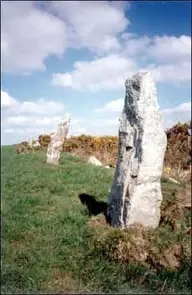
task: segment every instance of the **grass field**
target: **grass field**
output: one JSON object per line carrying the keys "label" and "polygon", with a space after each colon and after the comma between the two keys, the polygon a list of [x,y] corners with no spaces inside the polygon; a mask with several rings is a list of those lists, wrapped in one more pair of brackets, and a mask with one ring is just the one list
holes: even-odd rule
{"label": "grass field", "polygon": [[[189,276],[190,268],[184,267],[178,271],[162,271],[150,272],[147,268],[127,263],[120,263],[111,260],[94,246],[95,230],[90,225],[90,221],[86,209],[79,203],[78,194],[84,192],[92,194],[99,200],[105,200],[113,177],[113,169],[107,169],[86,164],[80,158],[65,154],[61,154],[60,165],[54,166],[44,163],[46,153],[40,152],[33,154],[15,154],[15,146],[1,148],[1,155],[2,225],[2,266],[1,281],[2,293],[37,293],[42,292],[59,293],[116,292],[128,293],[159,292],[189,292],[191,287]],[[168,194],[178,185],[163,182],[163,192]],[[148,272],[148,280],[142,279]],[[92,221],[99,222],[95,216]]]}

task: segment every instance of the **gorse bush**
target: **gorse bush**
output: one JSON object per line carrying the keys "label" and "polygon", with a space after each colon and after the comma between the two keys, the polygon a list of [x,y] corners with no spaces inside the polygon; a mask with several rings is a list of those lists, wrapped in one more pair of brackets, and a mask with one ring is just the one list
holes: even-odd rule
{"label": "gorse bush", "polygon": [[[115,166],[117,160],[118,146],[118,136],[105,136],[97,137],[85,135],[80,136],[75,136],[68,139],[66,141],[64,144],[64,151],[71,152],[78,154],[81,152],[85,155],[93,154],[101,161],[107,165]],[[191,128],[191,122],[189,123],[185,123],[183,124],[179,123],[170,128],[166,130],[167,138],[167,147],[165,155],[165,166],[169,166],[173,168],[180,167],[184,169],[188,168],[191,161],[191,147],[188,140],[188,129]]]}
{"label": "gorse bush", "polygon": [[189,144],[189,140],[188,142],[189,136],[188,129],[191,129],[191,122],[189,122],[183,124],[179,123],[175,125],[171,128],[167,129],[166,133],[167,135],[167,147],[165,155],[165,164],[170,166],[173,167],[181,167],[184,169],[188,168],[189,164],[191,164],[191,155],[192,157],[191,150],[191,144]]}
{"label": "gorse bush", "polygon": [[22,146],[28,147],[29,145],[30,144],[26,141],[24,141],[20,143]]}
{"label": "gorse bush", "polygon": [[65,141],[63,149],[66,152],[70,152],[81,155],[82,154],[86,156],[93,154],[102,162],[106,164],[106,165],[115,166],[116,160],[117,160],[118,146],[118,137],[114,136],[104,136],[98,137],[86,135],[83,135],[79,136],[73,136]]}
{"label": "gorse bush", "polygon": [[16,153],[18,154],[29,153],[33,151],[32,147],[30,145],[27,141],[22,141],[22,142],[16,145]]}
{"label": "gorse bush", "polygon": [[110,152],[114,150],[116,152],[117,152],[118,144],[118,138],[115,136],[104,136],[98,137],[86,135],[82,134],[84,135],[76,136],[77,137],[73,136],[71,138],[67,139],[65,143],[64,144],[64,151],[71,151],[79,148],[81,149],[85,149],[85,152],[88,153],[95,151],[101,151]]}
{"label": "gorse bush", "polygon": [[48,147],[48,143],[49,144],[51,140],[51,136],[50,135],[42,134],[44,135],[40,135],[38,138],[38,141],[42,147]]}
{"label": "gorse bush", "polygon": [[[63,151],[73,153],[80,156],[86,156],[93,155],[97,157],[103,164],[115,167],[117,161],[118,151],[118,136],[103,136],[99,137],[87,135],[83,135],[77,136],[73,136],[65,140],[63,147]],[[167,138],[167,146],[164,161],[165,166],[168,170],[169,167],[174,168],[178,167],[182,169],[187,169],[191,163],[191,158],[192,154],[191,145],[189,142],[188,129],[191,128],[191,122],[183,124],[179,123],[170,128],[166,130]],[[42,148],[47,148],[49,143],[51,139],[50,135],[46,134],[39,135],[38,141]],[[29,145],[26,141],[22,146]]]}
{"label": "gorse bush", "polygon": [[24,141],[16,145],[16,153],[19,154],[24,154],[33,153],[37,151],[41,150],[41,146],[32,146],[26,141]]}

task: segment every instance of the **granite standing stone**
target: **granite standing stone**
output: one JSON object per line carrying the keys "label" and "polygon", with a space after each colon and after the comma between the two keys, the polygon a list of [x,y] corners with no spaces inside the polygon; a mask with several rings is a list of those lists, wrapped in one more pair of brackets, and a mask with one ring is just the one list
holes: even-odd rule
{"label": "granite standing stone", "polygon": [[55,164],[59,164],[58,163],[60,157],[60,154],[62,150],[64,142],[67,136],[70,124],[70,120],[69,116],[65,116],[63,120],[59,122],[56,133],[51,134],[51,140],[48,146],[47,153],[47,163]]}
{"label": "granite standing stone", "polygon": [[160,218],[160,206],[162,201],[161,180],[165,150],[166,150],[167,138],[164,129],[163,117],[157,102],[156,87],[150,72],[136,74],[131,79],[125,80],[126,91],[124,107],[120,118],[118,158],[114,179],[111,188],[108,199],[108,214],[111,225],[116,227],[125,228],[135,223],[137,223],[154,228],[158,226]]}

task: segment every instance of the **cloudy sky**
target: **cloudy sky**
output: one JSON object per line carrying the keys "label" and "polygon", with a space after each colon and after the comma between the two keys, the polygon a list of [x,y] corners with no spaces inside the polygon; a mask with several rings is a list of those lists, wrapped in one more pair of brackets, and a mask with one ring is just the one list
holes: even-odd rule
{"label": "cloudy sky", "polygon": [[38,134],[47,133],[54,131],[58,121],[66,113],[71,114],[71,120],[70,134],[118,135],[118,120],[123,104],[125,92],[124,80],[141,70],[148,70],[152,72],[157,86],[158,101],[165,117],[165,128],[177,122],[189,120],[191,116],[191,24],[190,9],[191,3],[186,1],[174,2],[160,2],[92,1],[85,2],[81,1],[1,1],[1,71],[2,75],[1,86],[1,144],[13,144],[31,138],[37,138]]}

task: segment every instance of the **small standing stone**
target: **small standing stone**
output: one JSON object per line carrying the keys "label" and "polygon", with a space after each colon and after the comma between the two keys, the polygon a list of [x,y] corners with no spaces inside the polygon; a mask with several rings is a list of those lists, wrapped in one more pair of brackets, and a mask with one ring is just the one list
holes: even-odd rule
{"label": "small standing stone", "polygon": [[94,156],[90,156],[88,159],[88,163],[91,164],[98,166],[103,166],[103,164]]}
{"label": "small standing stone", "polygon": [[68,115],[66,115],[63,120],[60,121],[58,125],[56,133],[52,133],[51,136],[51,140],[48,146],[47,153],[47,163],[55,164],[59,164],[58,163],[60,157],[60,154],[62,150],[64,142],[67,136],[70,124],[70,119]]}
{"label": "small standing stone", "polygon": [[130,79],[126,80],[126,93],[124,107],[120,119],[118,159],[115,174],[108,200],[108,215],[112,226],[123,228],[131,225],[137,223],[154,228],[158,226],[160,218],[160,206],[162,201],[161,184],[160,180],[162,174],[164,157],[167,141],[166,135],[164,131],[163,117],[161,113],[157,102],[156,89],[151,73],[147,72],[145,73],[139,73],[135,75]]}

